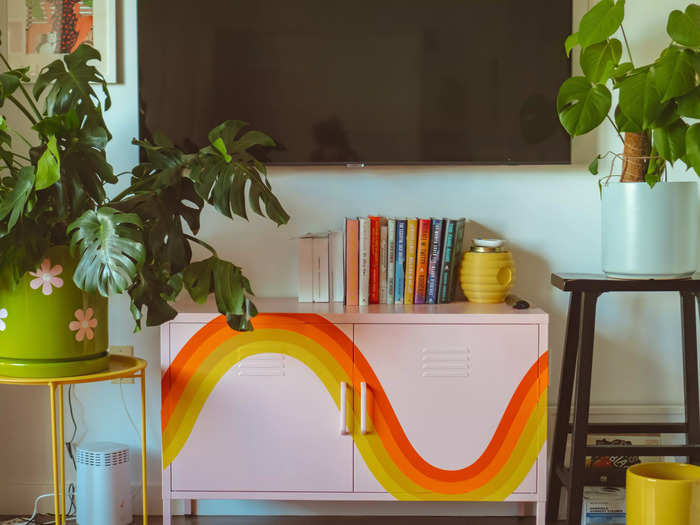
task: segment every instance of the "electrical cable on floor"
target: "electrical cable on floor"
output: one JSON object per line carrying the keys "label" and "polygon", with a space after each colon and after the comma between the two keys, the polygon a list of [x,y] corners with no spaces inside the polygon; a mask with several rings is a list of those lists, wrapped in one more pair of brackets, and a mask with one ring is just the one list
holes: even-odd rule
{"label": "electrical cable on floor", "polygon": [[[73,409],[72,398],[73,384],[70,384],[68,388],[68,396],[69,412],[73,426],[73,432],[71,437],[66,444],[67,450],[75,471],[77,474],[77,467],[75,457],[73,450],[73,443],[77,434],[77,424]],[[68,499],[70,505],[66,516],[74,516],[76,512],[75,499],[75,492],[76,488],[74,483],[70,483],[68,487]]]}
{"label": "electrical cable on floor", "polygon": [[52,493],[46,493],[48,494],[43,494],[39,496],[35,499],[33,511],[32,515],[28,518],[24,525],[28,525],[33,523],[37,523],[36,519],[38,515],[38,504],[41,499],[49,497],[53,497],[55,495]]}
{"label": "electrical cable on floor", "polygon": [[[71,437],[65,444],[67,449],[67,453],[70,458],[75,470],[77,471],[77,466],[72,446],[77,434],[77,422],[74,413],[72,401],[72,389],[74,385],[68,385],[68,396],[69,411],[73,427],[73,432]],[[35,500],[32,515],[25,521],[23,525],[51,525],[56,523],[56,518],[52,521],[40,523],[38,520],[38,504],[41,499],[54,496],[53,492],[38,496]],[[67,494],[63,496],[69,500],[70,504],[66,517],[66,521],[73,521],[76,519],[75,512],[75,492],[76,488],[74,483],[69,483],[67,490]]]}

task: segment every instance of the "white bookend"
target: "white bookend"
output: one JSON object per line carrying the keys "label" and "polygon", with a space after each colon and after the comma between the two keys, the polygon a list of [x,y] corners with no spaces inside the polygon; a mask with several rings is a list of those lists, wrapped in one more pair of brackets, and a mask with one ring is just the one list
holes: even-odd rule
{"label": "white bookend", "polygon": [[380,276],[379,283],[379,304],[387,304],[387,276],[388,248],[387,244],[388,236],[388,230],[386,222],[382,222],[380,226],[380,253],[379,276]]}
{"label": "white bookend", "polygon": [[317,237],[313,239],[313,302],[329,302],[329,241],[328,237]]}
{"label": "white bookend", "polygon": [[298,302],[313,302],[313,239],[309,237],[298,238]]}
{"label": "white bookend", "polygon": [[386,285],[387,293],[387,304],[394,304],[395,300],[395,278],[396,252],[395,247],[396,223],[396,219],[388,219],[387,248],[387,287]]}
{"label": "white bookend", "polygon": [[331,302],[344,302],[344,240],[342,232],[334,231],[329,233],[329,258],[330,288],[329,292]]}
{"label": "white bookend", "polygon": [[370,222],[368,218],[359,218],[359,293],[358,302],[360,306],[369,305],[369,282],[370,250]]}

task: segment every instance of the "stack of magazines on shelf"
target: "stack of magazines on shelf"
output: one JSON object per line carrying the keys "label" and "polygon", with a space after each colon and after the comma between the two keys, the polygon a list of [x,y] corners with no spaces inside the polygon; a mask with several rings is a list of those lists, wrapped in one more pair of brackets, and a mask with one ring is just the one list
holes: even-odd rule
{"label": "stack of magazines on shelf", "polygon": [[465,219],[451,219],[387,218],[371,216],[366,218],[347,218],[345,226],[345,303],[349,306],[376,304],[429,304],[453,302],[458,278],[457,272],[462,253]]}

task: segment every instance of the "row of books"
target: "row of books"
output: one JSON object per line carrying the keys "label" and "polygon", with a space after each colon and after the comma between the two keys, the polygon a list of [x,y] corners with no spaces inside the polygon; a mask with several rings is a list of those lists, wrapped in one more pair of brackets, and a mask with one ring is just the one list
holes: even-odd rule
{"label": "row of books", "polygon": [[452,219],[440,218],[422,219],[418,218],[400,219],[372,216],[365,218],[347,218],[345,226],[345,301],[347,305],[388,304],[430,304],[451,302],[454,298],[457,276],[457,271],[462,253],[465,219]]}

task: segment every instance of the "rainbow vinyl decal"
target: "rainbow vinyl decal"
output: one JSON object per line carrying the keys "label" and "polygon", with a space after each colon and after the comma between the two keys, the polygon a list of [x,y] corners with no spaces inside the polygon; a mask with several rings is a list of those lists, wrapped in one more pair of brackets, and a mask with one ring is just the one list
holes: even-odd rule
{"label": "rainbow vinyl decal", "polygon": [[[361,381],[372,386],[373,409],[370,413],[372,433],[353,432],[353,439],[365,462],[375,477],[387,491],[399,500],[501,501],[514,492],[531,469],[545,442],[546,428],[547,353],[543,354],[530,368],[515,390],[487,447],[475,462],[461,469],[448,470],[435,467],[422,458],[409,441],[381,384],[361,352],[341,330],[321,316],[312,314],[260,314],[254,320],[255,331],[241,333],[232,331],[221,317],[209,322],[191,338],[177,355],[162,378],[162,396],[163,462],[165,469],[172,463],[186,442],[210,393],[228,370],[244,358],[261,353],[280,353],[299,360],[311,369],[322,382],[338,407],[340,400],[338,385],[342,380],[352,385],[357,398]],[[353,400],[348,398],[346,409],[353,417],[353,429],[359,429],[359,411],[352,412]],[[355,399],[354,406],[359,406],[359,399]]]}

